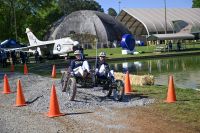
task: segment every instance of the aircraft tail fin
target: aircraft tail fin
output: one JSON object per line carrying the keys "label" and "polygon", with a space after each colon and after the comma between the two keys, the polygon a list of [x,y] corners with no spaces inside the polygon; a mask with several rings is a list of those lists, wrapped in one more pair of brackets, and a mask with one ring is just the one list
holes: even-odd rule
{"label": "aircraft tail fin", "polygon": [[26,34],[27,34],[30,45],[30,46],[34,46],[39,45],[39,41],[40,42],[36,37],[31,31],[29,28],[26,28]]}

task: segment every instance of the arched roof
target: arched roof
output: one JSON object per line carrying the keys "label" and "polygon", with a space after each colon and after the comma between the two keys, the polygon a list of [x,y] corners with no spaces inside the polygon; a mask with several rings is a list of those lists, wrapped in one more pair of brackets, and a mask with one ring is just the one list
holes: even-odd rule
{"label": "arched roof", "polygon": [[[137,9],[134,8],[130,9],[123,9],[117,17],[116,19],[121,22],[135,35],[145,35],[156,34],[165,33],[165,9],[161,9],[157,8],[153,9],[142,9],[144,8]],[[178,20],[181,20],[187,22],[187,24],[194,28],[199,28],[200,26],[200,8],[173,8],[171,9],[167,8],[166,12],[167,20],[166,18],[167,28],[167,33],[175,33],[176,31],[174,26],[174,22]]]}
{"label": "arched roof", "polygon": [[106,43],[109,41],[120,40],[123,35],[130,32],[128,29],[115,19],[111,16],[104,13],[95,11],[87,10],[80,10],[82,11],[77,11],[72,13],[67,16],[65,16],[63,17],[53,24],[52,28],[49,31],[45,38],[49,40],[62,38],[65,37],[69,36],[70,32],[72,31],[76,33],[84,34],[85,33],[93,35],[96,35],[100,43],[101,42]]}

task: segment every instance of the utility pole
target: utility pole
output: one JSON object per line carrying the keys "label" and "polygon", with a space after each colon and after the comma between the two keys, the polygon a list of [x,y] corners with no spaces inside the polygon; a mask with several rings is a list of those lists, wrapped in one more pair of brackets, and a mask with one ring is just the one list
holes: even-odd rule
{"label": "utility pole", "polygon": [[119,8],[119,14],[120,12],[120,8],[121,0],[118,0]]}
{"label": "utility pole", "polygon": [[[167,11],[166,4],[166,0],[164,0],[165,12],[165,34],[167,34]],[[169,43],[168,45],[166,39],[165,41],[165,45],[167,45],[168,51],[169,53]]]}
{"label": "utility pole", "polygon": [[167,11],[166,6],[166,0],[164,0],[165,12],[165,34],[167,34],[167,12],[166,9]]}

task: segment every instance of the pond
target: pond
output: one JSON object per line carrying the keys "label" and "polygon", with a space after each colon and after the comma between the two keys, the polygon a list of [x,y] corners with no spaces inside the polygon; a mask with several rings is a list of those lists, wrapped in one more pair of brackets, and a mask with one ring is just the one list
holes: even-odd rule
{"label": "pond", "polygon": [[175,84],[176,87],[185,88],[200,89],[200,55],[196,56],[183,56],[166,58],[158,59],[144,60],[125,62],[110,63],[111,68],[118,72],[126,71],[124,70],[128,69],[131,74],[135,74],[139,75],[150,74],[154,75],[155,79],[155,84],[158,85],[167,85],[168,83],[168,79],[169,75],[173,75]]}

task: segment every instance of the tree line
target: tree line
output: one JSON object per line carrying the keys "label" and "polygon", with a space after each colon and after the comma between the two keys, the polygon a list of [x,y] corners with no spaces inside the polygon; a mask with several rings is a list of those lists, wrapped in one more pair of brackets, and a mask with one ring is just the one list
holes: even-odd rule
{"label": "tree line", "polygon": [[[28,41],[25,32],[25,28],[29,26],[40,40],[44,36],[53,23],[61,17],[69,14],[72,12],[80,10],[93,10],[97,11],[104,12],[104,11],[100,4],[94,0],[0,0],[0,41],[10,38],[16,39],[18,41],[27,43]],[[114,17],[117,16],[116,12],[113,8],[109,8],[107,13]],[[196,8],[200,7],[200,0],[193,0],[193,4],[192,7]]]}
{"label": "tree line", "polygon": [[0,41],[10,38],[16,39],[17,41],[26,43],[28,42],[25,30],[28,26],[35,33],[38,38],[42,40],[42,38],[46,33],[53,23],[61,17],[69,14],[72,12],[80,10],[92,10],[104,12],[103,8],[94,0],[0,0]]}
{"label": "tree line", "polygon": [[195,8],[200,8],[200,0],[193,0],[193,2],[192,7]]}

